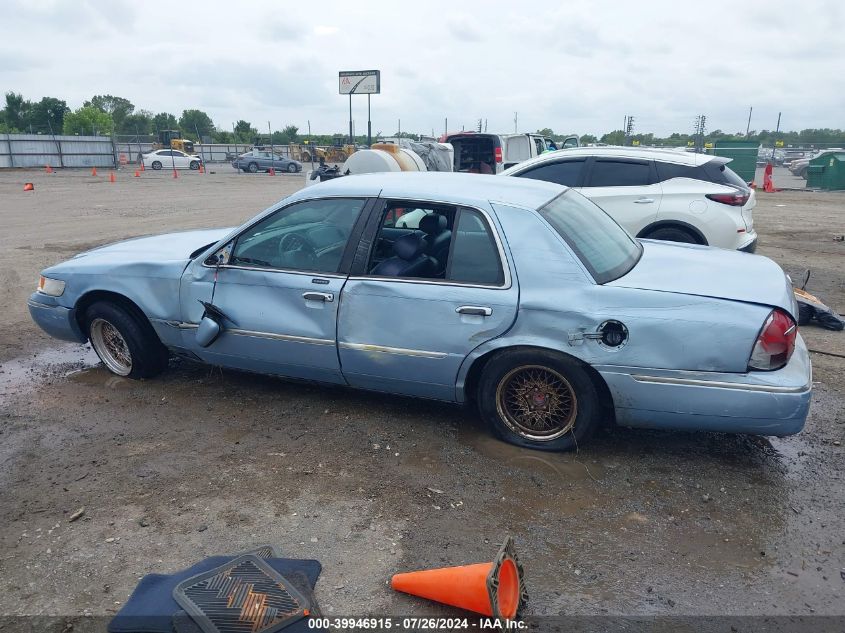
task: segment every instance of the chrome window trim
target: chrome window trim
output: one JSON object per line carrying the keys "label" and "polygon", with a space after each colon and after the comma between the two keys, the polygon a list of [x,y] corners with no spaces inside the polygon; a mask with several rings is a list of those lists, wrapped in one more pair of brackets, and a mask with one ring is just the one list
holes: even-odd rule
{"label": "chrome window trim", "polygon": [[498,228],[491,214],[486,210],[472,205],[455,202],[418,198],[405,198],[388,196],[382,199],[386,202],[403,201],[447,205],[457,208],[456,218],[462,208],[477,211],[484,217],[489,228],[492,232],[497,249],[500,265],[503,271],[503,284],[499,285],[493,284],[483,284],[451,281],[435,279],[391,277],[368,275],[360,275],[349,277],[349,280],[363,281],[361,280],[394,281],[402,283],[418,283],[475,288],[482,288],[500,290],[509,290],[512,286],[512,279],[509,262],[506,256]]}
{"label": "chrome window trim", "polygon": [[340,273],[325,273],[317,271],[310,271],[293,269],[271,268],[251,266],[232,265],[228,264],[216,266],[207,264],[203,261],[202,266],[206,268],[217,269],[229,269],[255,271],[261,272],[274,273],[294,274],[315,277],[339,279],[344,279],[348,276]]}
{"label": "chrome window trim", "polygon": [[713,381],[698,379],[677,378],[661,376],[654,376],[638,375],[632,374],[631,376],[636,382],[646,383],[704,387],[749,391],[772,393],[800,393],[805,392],[811,388],[812,380],[803,386],[792,387],[743,383],[737,383],[721,381]]}
{"label": "chrome window trim", "polygon": [[338,343],[340,348],[358,351],[384,353],[399,355],[436,359],[442,359],[447,357],[448,353],[413,349],[392,347],[370,344],[343,342]]}

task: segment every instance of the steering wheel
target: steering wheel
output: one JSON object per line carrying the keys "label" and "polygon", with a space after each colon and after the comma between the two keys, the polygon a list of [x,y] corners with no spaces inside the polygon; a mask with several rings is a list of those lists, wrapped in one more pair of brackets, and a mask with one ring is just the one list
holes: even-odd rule
{"label": "steering wheel", "polygon": [[314,246],[307,238],[300,234],[294,233],[288,233],[280,240],[278,248],[281,260],[292,268],[307,268],[312,267],[316,264],[317,256],[316,250]]}

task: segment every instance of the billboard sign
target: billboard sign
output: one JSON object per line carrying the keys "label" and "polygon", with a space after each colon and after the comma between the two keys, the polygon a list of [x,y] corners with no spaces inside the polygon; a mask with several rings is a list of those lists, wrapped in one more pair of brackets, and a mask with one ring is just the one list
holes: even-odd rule
{"label": "billboard sign", "polygon": [[343,71],[339,72],[339,93],[342,95],[357,94],[380,94],[380,70],[365,70],[363,71]]}

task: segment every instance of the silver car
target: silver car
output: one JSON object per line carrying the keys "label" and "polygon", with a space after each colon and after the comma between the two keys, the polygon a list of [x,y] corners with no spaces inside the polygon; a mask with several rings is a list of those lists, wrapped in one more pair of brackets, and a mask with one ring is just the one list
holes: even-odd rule
{"label": "silver car", "polygon": [[[28,305],[33,319],[53,337],[82,342],[89,340],[106,367],[120,376],[150,377],[166,369],[170,354],[237,369],[459,403],[474,402],[494,433],[508,442],[535,449],[568,450],[582,444],[603,420],[627,426],[783,435],[798,433],[806,421],[811,395],[811,367],[807,350],[798,332],[791,284],[779,266],[765,257],[713,248],[634,239],[595,204],[564,186],[527,179],[445,173],[381,173],[340,178],[300,190],[238,228],[196,231],[141,238],[98,248],[46,269]],[[418,219],[409,227],[400,220],[408,213]]]}
{"label": "silver car", "polygon": [[259,171],[267,172],[271,170],[295,173],[302,171],[303,166],[300,162],[274,153],[270,151],[255,149],[241,155],[232,162],[232,166],[236,169],[246,172],[255,173]]}

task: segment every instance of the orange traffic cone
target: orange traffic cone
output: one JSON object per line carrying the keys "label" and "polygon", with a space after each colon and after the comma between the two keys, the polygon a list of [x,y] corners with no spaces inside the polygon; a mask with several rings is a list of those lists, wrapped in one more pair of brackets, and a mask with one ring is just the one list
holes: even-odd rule
{"label": "orange traffic cone", "polygon": [[200,164],[198,170],[200,174],[202,174],[206,171],[205,170],[202,164]]}
{"label": "orange traffic cone", "polygon": [[91,173],[91,177],[92,176],[96,177],[97,176],[97,172],[96,167],[92,167]]}
{"label": "orange traffic cone", "polygon": [[134,177],[139,178],[140,176],[140,170],[135,169]]}
{"label": "orange traffic cone", "polygon": [[23,190],[26,191],[34,191],[34,187],[33,183],[29,182],[28,182],[24,184]]}
{"label": "orange traffic cone", "polygon": [[45,166],[45,172],[49,174],[52,173],[53,173],[53,171],[52,167],[48,164],[46,165]]}
{"label": "orange traffic cone", "polygon": [[492,617],[514,619],[528,598],[522,576],[522,568],[517,559],[512,539],[508,537],[493,562],[442,568],[397,574],[392,577],[391,586],[395,590],[432,600]]}
{"label": "orange traffic cone", "polygon": [[773,172],[773,168],[771,163],[768,163],[764,170],[764,192],[775,192],[776,190],[773,184],[772,174]]}
{"label": "orange traffic cone", "polygon": [[175,170],[174,168],[172,177],[175,179],[179,178],[178,177],[178,173],[176,169]]}
{"label": "orange traffic cone", "polygon": [[116,182],[116,177],[114,172],[110,172],[109,177],[109,181],[112,183]]}
{"label": "orange traffic cone", "polygon": [[143,162],[141,162],[140,165],[140,171],[145,171],[145,166]]}
{"label": "orange traffic cone", "polygon": [[274,167],[271,167],[268,172],[270,176],[275,176],[275,171]]}

